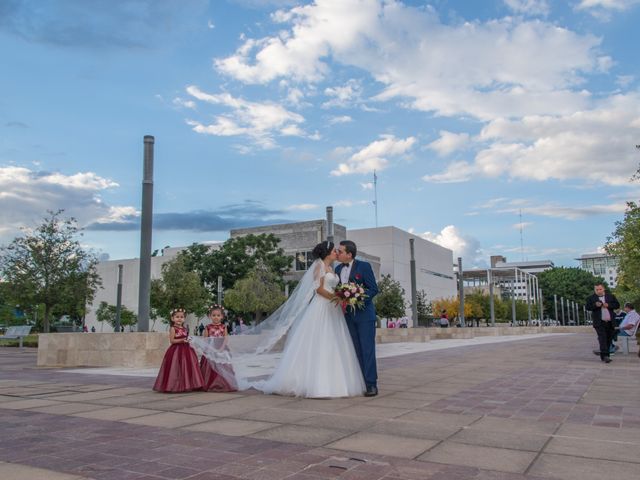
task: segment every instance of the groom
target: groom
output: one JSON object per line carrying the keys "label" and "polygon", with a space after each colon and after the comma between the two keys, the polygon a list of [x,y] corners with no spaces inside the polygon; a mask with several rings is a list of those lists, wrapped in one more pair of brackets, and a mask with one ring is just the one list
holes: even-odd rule
{"label": "groom", "polygon": [[377,320],[373,297],[378,293],[378,289],[371,265],[363,261],[355,260],[357,249],[355,243],[349,240],[340,241],[338,252],[338,261],[342,262],[336,267],[336,273],[340,278],[341,283],[355,283],[363,287],[367,296],[363,308],[353,311],[348,309],[345,313],[346,323],[353,341],[357,357],[362,371],[366,386],[365,396],[371,397],[378,395],[377,382],[377,373],[375,347],[376,324]]}

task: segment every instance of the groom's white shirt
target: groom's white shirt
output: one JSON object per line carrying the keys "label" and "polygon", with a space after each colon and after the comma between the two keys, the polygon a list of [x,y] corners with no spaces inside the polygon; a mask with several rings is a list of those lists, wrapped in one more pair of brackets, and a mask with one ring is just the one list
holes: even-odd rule
{"label": "groom's white shirt", "polygon": [[341,283],[348,283],[349,281],[350,274],[353,264],[353,259],[349,264],[343,267],[340,273],[340,279]]}

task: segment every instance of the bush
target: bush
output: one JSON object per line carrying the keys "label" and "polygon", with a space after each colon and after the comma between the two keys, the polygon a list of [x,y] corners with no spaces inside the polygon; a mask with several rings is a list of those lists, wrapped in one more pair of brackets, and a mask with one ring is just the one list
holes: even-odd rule
{"label": "bush", "polygon": [[[38,334],[31,334],[24,338],[23,339],[23,347],[38,348]],[[0,347],[19,347],[19,339],[2,339],[0,342]]]}

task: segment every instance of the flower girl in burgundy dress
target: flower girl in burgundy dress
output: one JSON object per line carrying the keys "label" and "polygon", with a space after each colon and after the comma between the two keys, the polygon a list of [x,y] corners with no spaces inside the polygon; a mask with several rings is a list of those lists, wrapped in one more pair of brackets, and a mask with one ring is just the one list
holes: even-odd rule
{"label": "flower girl in burgundy dress", "polygon": [[214,305],[209,308],[208,316],[212,322],[205,327],[204,334],[208,341],[210,347],[202,356],[200,362],[200,366],[204,382],[204,390],[216,392],[232,392],[238,389],[234,371],[231,363],[231,359],[227,343],[227,337],[228,333],[226,325],[222,323],[224,316],[224,309],[218,305]]}
{"label": "flower girl in burgundy dress", "polygon": [[185,309],[179,308],[171,311],[169,338],[171,344],[164,356],[163,361],[154,385],[153,390],[166,393],[185,392],[202,389],[204,382],[198,363],[197,355],[189,343],[187,330],[183,325],[186,314]]}

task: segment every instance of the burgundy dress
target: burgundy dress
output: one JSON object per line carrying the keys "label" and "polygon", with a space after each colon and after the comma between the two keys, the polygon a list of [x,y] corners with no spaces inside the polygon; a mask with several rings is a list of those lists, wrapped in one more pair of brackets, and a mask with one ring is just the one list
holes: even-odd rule
{"label": "burgundy dress", "polygon": [[[164,356],[153,390],[166,393],[170,392],[172,393],[185,392],[202,389],[204,382],[202,375],[198,366],[198,361],[196,353],[188,343],[177,343],[171,344]],[[188,338],[188,334],[186,328],[182,327],[174,327],[176,339]]]}
{"label": "burgundy dress", "polygon": [[[209,360],[203,355],[200,361],[200,366],[204,382],[204,390],[216,392],[233,392],[238,390],[235,374],[231,363],[219,363]],[[206,327],[208,337],[213,338],[214,345],[218,348],[222,348],[226,330],[225,324],[208,324]]]}

